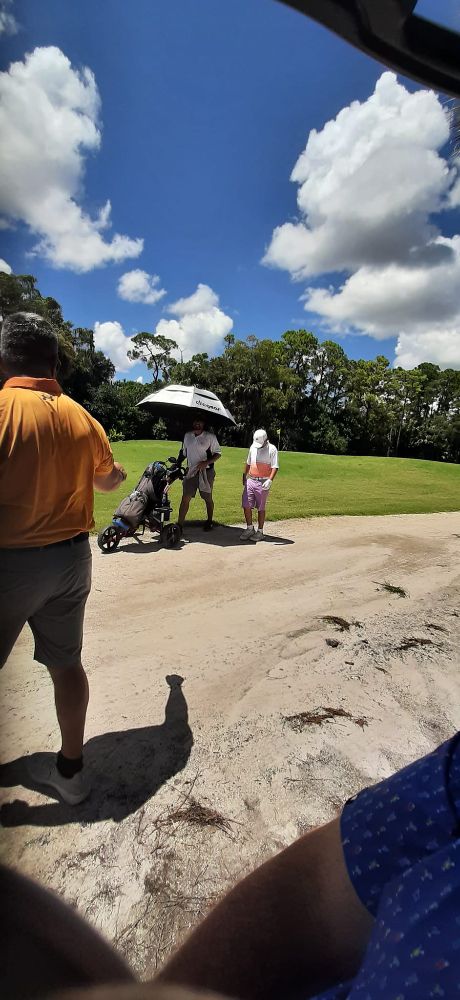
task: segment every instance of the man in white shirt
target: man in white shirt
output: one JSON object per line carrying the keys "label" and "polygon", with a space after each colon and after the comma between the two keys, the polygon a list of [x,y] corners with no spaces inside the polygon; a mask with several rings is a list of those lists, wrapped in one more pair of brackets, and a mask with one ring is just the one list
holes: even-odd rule
{"label": "man in white shirt", "polygon": [[214,464],[221,457],[221,450],[217,439],[213,433],[205,429],[205,422],[200,416],[193,421],[192,431],[186,433],[179,457],[186,457],[188,466],[186,475],[183,481],[183,497],[180,505],[178,523],[182,529],[189,508],[190,502],[198,490],[206,505],[207,519],[203,526],[204,530],[209,531],[213,526],[214,503],[212,493],[215,476]]}
{"label": "man in white shirt", "polygon": [[[249,450],[247,461],[243,475],[243,492],[242,503],[247,527],[240,536],[241,540],[260,541],[263,537],[263,530],[265,519],[265,509],[269,491],[279,468],[277,448],[269,442],[265,429],[259,429],[254,433],[253,442]],[[252,520],[252,510],[257,509],[258,521],[258,528],[254,530]]]}

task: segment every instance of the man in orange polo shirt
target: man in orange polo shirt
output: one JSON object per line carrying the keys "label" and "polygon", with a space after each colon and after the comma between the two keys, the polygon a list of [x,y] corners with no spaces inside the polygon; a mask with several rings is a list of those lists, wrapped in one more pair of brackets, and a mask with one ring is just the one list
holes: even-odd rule
{"label": "man in orange polo shirt", "polygon": [[58,340],[51,326],[42,317],[29,313],[16,313],[4,319],[0,340],[0,366],[7,379],[0,393],[0,668],[4,665],[26,621],[30,625],[35,641],[34,658],[47,667],[54,686],[56,712],[63,740],[59,754],[37,754],[30,758],[29,769],[34,781],[55,788],[68,804],[78,804],[89,794],[90,786],[83,769],[82,751],[88,698],[88,681],[81,662],[84,612],[91,585],[91,555],[88,533],[93,526],[93,487],[106,493],[116,489],[127,476],[122,467],[115,461],[104,429],[78,404],[64,394],[56,379]]}

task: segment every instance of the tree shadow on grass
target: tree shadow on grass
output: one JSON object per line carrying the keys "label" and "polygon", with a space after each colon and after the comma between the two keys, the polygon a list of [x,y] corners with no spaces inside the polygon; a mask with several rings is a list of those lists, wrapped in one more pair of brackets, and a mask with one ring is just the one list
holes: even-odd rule
{"label": "tree shadow on grass", "polygon": [[[182,690],[182,678],[173,675],[166,678],[170,691],[165,710],[165,718],[162,724],[105,733],[91,739],[84,746],[84,760],[92,779],[92,791],[90,797],[80,805],[70,806],[60,801],[35,806],[18,799],[4,805],[1,810],[1,821],[4,828],[26,825],[47,827],[64,825],[70,823],[90,823],[110,819],[119,822],[135,812],[143,805],[171,778],[183,769],[188,761],[193,743],[193,735],[188,723],[188,706]],[[41,792],[52,798],[60,799],[53,789],[38,785],[29,777],[28,762],[33,760],[33,755],[26,755],[0,766],[0,787],[14,787],[18,785]]]}

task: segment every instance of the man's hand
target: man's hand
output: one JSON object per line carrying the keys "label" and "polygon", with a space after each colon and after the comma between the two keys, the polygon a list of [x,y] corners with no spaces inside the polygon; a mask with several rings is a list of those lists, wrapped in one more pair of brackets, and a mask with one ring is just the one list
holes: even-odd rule
{"label": "man's hand", "polygon": [[111,472],[106,476],[94,476],[93,485],[96,490],[107,493],[116,490],[126,478],[127,474],[122,465],[115,461]]}
{"label": "man's hand", "polygon": [[118,462],[114,462],[114,467],[118,472],[120,476],[120,483],[127,479],[127,474],[123,466]]}
{"label": "man's hand", "polygon": [[201,462],[196,466],[197,471],[203,471],[207,469],[208,464],[208,460],[205,460]]}
{"label": "man's hand", "polygon": [[264,480],[262,484],[262,488],[264,491],[268,491],[270,489],[272,484],[272,479],[268,478]]}

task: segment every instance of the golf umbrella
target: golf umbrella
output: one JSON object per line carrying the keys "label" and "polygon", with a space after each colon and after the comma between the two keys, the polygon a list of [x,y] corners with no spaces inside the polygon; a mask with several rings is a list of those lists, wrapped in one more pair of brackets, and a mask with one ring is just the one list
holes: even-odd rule
{"label": "golf umbrella", "polygon": [[191,423],[195,418],[206,416],[209,422],[216,426],[229,425],[237,426],[234,418],[218,397],[210,391],[193,386],[168,385],[142,399],[137,405],[150,410],[159,417],[177,419]]}

